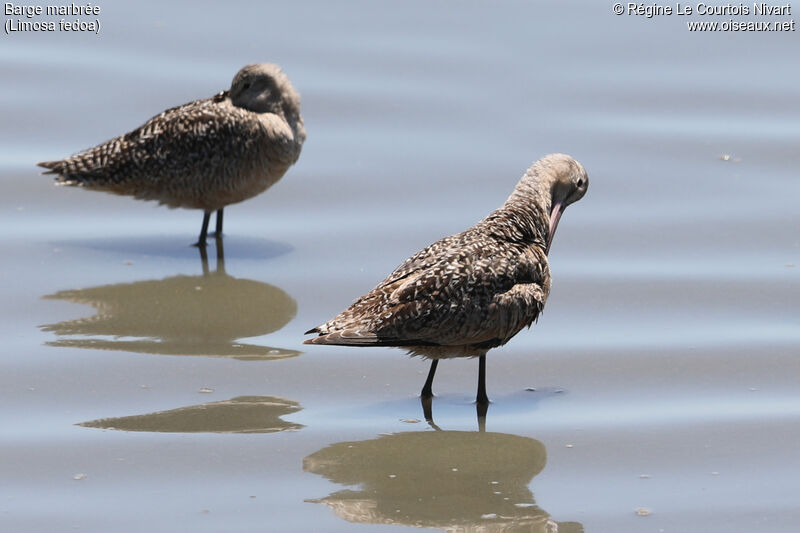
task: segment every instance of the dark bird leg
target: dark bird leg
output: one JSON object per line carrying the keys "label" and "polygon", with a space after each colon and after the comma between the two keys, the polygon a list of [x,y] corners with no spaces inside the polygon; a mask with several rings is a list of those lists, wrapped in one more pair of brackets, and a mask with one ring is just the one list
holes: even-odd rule
{"label": "dark bird leg", "polygon": [[431,398],[434,396],[432,390],[432,385],[434,377],[438,364],[438,359],[432,359],[430,369],[425,383],[421,392],[421,396],[423,399],[427,398]]}
{"label": "dark bird leg", "polygon": [[440,430],[433,421],[432,408],[432,402],[434,395],[432,391],[432,384],[438,364],[438,359],[432,359],[430,369],[425,383],[421,392],[421,402],[425,419],[431,427],[437,430]]}
{"label": "dark bird leg", "polygon": [[486,392],[485,379],[486,374],[485,355],[481,355],[479,359],[479,379],[476,403],[477,417],[479,432],[485,432],[486,418],[489,405],[489,400]]}
{"label": "dark bird leg", "polygon": [[479,370],[478,387],[476,401],[478,405],[484,404],[488,406],[489,400],[486,391],[485,379],[486,375],[486,369],[485,354],[479,357]]}
{"label": "dark bird leg", "polygon": [[207,243],[206,242],[207,235],[211,212],[207,210],[204,214],[203,222],[200,234],[198,240],[199,241],[194,245],[200,247],[205,247]]}
{"label": "dark bird leg", "polygon": [[216,214],[216,222],[215,237],[222,237],[223,231],[223,209],[219,209]]}

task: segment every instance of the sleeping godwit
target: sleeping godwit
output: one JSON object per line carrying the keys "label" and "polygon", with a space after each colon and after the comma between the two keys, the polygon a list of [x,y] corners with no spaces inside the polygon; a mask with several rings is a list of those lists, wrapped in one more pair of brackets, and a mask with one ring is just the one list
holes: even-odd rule
{"label": "sleeping godwit", "polygon": [[223,207],[248,199],[261,193],[278,181],[298,158],[306,135],[300,111],[300,98],[287,77],[276,64],[254,64],[243,67],[234,77],[230,89],[207,99],[196,100],[164,111],[133,131],[62,160],[37,163],[48,170],[45,174],[57,174],[57,183],[130,196],[145,200],[155,200],[172,208],[179,207],[201,209],[205,212],[197,246],[205,246],[210,214],[216,210],[216,233],[222,235]]}
{"label": "sleeping godwit", "polygon": [[547,256],[558,222],[566,207],[584,196],[588,186],[588,176],[581,164],[565,154],[551,154],[534,163],[520,180],[504,205],[464,232],[441,239],[409,258],[375,288],[331,320],[306,332],[320,334],[304,343],[358,346],[391,346],[404,348],[411,354],[432,359],[430,370],[422,391],[423,399],[433,397],[432,384],[439,359],[458,357],[479,357],[478,405],[488,405],[485,382],[485,355],[492,348],[504,345],[523,328],[532,324],[542,311],[549,293],[551,277]]}

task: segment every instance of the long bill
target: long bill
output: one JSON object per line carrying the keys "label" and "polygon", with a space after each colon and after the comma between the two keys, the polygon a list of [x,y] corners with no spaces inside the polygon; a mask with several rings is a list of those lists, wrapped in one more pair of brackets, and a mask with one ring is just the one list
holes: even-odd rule
{"label": "long bill", "polygon": [[555,202],[551,209],[549,221],[549,229],[546,242],[546,254],[548,254],[559,221],[565,209],[566,208],[562,202]]}

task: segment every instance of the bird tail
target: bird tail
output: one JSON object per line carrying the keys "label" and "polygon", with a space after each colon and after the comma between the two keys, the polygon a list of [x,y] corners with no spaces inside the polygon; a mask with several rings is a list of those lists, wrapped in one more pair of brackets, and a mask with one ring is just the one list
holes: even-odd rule
{"label": "bird tail", "polygon": [[38,162],[37,166],[47,169],[49,169],[45,171],[41,174],[60,174],[63,167],[63,159],[58,161],[52,161]]}
{"label": "bird tail", "polygon": [[379,335],[375,332],[353,329],[346,329],[323,333],[318,326],[310,330],[305,334],[315,333],[319,333],[319,336],[304,341],[304,344],[342,345],[349,346],[389,346],[393,347],[414,346],[436,346],[438,343],[426,340],[418,339],[392,337],[384,335]]}
{"label": "bird tail", "polygon": [[320,333],[317,337],[305,340],[303,344],[318,344],[359,346],[381,345],[375,333],[356,330],[342,330],[324,334],[320,332],[319,328],[314,328],[305,333],[307,334],[314,333]]}
{"label": "bird tail", "polygon": [[60,160],[56,161],[37,162],[37,166],[48,169],[40,173],[43,175],[55,175],[55,185],[84,186],[90,183],[90,176],[86,173],[74,172],[70,165],[69,160]]}

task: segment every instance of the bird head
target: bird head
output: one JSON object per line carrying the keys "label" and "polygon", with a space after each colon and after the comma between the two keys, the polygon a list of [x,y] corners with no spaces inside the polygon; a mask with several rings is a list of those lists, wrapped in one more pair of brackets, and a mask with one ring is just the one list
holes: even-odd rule
{"label": "bird head", "polygon": [[537,161],[536,165],[540,165],[549,179],[550,201],[549,224],[546,242],[546,253],[549,251],[558,223],[567,206],[581,199],[585,194],[588,188],[589,178],[583,166],[570,156],[563,154],[550,154]]}
{"label": "bird head", "polygon": [[233,78],[230,90],[230,98],[234,105],[258,113],[269,112],[283,115],[288,118],[293,115],[299,115],[299,96],[279,66],[269,63],[246,65]]}

